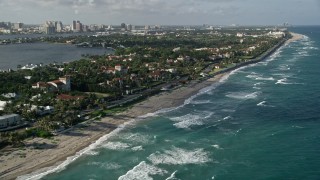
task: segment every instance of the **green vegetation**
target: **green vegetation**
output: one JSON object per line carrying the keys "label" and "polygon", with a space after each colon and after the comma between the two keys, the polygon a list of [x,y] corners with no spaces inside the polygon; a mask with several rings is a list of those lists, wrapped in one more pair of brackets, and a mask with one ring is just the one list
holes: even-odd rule
{"label": "green vegetation", "polygon": [[[229,30],[206,31],[178,31],[168,32],[162,35],[152,35],[140,36],[115,34],[108,36],[51,37],[28,40],[32,42],[41,41],[59,43],[71,42],[75,44],[86,42],[99,46],[111,47],[116,49],[114,55],[90,56],[85,55],[82,59],[70,63],[60,64],[52,64],[30,70],[21,70],[6,72],[0,72],[0,100],[8,102],[3,111],[0,111],[0,115],[14,113],[20,114],[32,126],[28,130],[19,132],[7,132],[1,133],[0,146],[11,144],[20,144],[23,139],[30,137],[41,137],[46,138],[51,137],[53,133],[73,126],[91,118],[102,117],[124,111],[133,104],[149,96],[159,93],[163,87],[174,86],[185,83],[189,80],[200,79],[205,74],[212,74],[230,67],[234,67],[238,64],[258,57],[284,39],[282,36],[277,37],[267,34],[270,30],[227,29]],[[69,76],[71,80],[71,92],[61,89],[53,91],[48,88],[31,88],[34,84],[56,80],[63,76]],[[39,113],[39,108],[53,106],[53,112],[47,113]],[[9,93],[16,93],[17,97],[6,97],[1,95]],[[61,94],[64,98],[58,98]]]}

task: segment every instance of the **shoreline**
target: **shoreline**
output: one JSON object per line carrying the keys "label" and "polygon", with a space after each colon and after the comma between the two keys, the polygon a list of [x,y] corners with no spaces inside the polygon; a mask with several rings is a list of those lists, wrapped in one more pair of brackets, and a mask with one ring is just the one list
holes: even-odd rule
{"label": "shoreline", "polygon": [[[30,139],[25,141],[26,147],[9,152],[1,152],[0,161],[1,165],[0,170],[0,179],[14,179],[19,176],[38,171],[44,168],[57,166],[64,162],[68,162],[68,158],[77,158],[78,153],[89,153],[84,151],[103,137],[108,136],[117,129],[122,127],[126,123],[133,121],[141,116],[156,112],[163,109],[177,107],[183,105],[187,99],[197,94],[201,90],[220,82],[223,78],[231,73],[235,69],[240,68],[236,66],[234,69],[228,69],[228,71],[220,72],[212,78],[200,82],[192,81],[185,86],[181,87],[170,92],[164,92],[160,94],[152,96],[141,102],[136,104],[131,108],[119,114],[110,117],[106,117],[99,121],[92,121],[77,125],[69,130],[50,139],[42,139],[38,138]],[[274,49],[277,49],[282,46],[301,39],[305,36],[294,33],[290,34],[294,36]],[[265,59],[265,56],[260,56],[261,60]],[[248,64],[257,63],[254,61]],[[247,66],[247,63],[242,65],[243,66]],[[269,58],[270,51],[267,55]]]}

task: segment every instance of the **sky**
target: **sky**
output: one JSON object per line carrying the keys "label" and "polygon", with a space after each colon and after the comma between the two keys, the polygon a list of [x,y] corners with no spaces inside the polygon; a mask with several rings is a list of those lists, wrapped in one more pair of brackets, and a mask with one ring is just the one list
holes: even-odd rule
{"label": "sky", "polygon": [[62,21],[65,24],[71,24],[72,20],[79,20],[85,24],[95,24],[118,25],[123,22],[128,24],[139,25],[200,25],[204,24],[215,25],[229,25],[233,24],[242,25],[277,25],[286,22],[293,25],[320,25],[320,0],[0,0],[0,21],[21,22],[28,24],[41,24],[48,20]]}

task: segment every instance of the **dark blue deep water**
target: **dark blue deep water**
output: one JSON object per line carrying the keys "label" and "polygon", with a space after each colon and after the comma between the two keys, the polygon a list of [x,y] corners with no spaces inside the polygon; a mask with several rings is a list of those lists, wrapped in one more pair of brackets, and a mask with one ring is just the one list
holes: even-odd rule
{"label": "dark blue deep water", "polygon": [[320,27],[297,27],[290,30],[305,35],[304,39],[298,41],[282,47],[273,55],[264,61],[254,65],[234,71],[217,85],[202,90],[197,96],[186,100],[185,105],[171,111],[157,114],[127,126],[106,141],[101,140],[96,146],[58,172],[53,173],[42,178],[50,180],[73,179],[93,179],[128,180],[132,179],[203,180],[215,179],[219,180],[242,179],[320,179],[320,52]]}

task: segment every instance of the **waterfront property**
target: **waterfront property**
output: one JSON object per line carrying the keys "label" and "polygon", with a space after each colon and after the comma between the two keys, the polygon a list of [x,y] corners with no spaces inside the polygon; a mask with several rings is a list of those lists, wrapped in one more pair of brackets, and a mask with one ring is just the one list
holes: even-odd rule
{"label": "waterfront property", "polygon": [[20,124],[22,123],[22,119],[21,119],[20,115],[16,114],[12,114],[8,115],[0,116],[0,129],[2,129],[7,128],[11,126],[15,126]]}
{"label": "waterfront property", "polygon": [[66,77],[61,77],[57,80],[51,81],[46,83],[44,82],[38,82],[32,85],[32,88],[37,89],[47,90],[52,92],[57,91],[71,91],[71,81],[69,76],[64,76]]}

